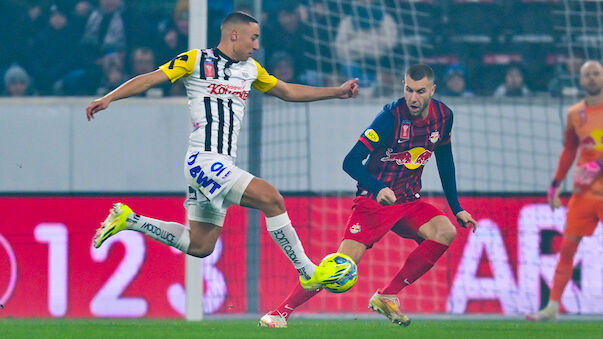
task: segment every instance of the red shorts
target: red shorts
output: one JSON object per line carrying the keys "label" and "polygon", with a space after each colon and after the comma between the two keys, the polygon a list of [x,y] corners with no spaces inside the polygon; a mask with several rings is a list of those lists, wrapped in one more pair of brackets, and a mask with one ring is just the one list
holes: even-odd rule
{"label": "red shorts", "polygon": [[440,215],[445,215],[443,211],[432,205],[419,199],[411,202],[389,206],[384,206],[371,199],[361,196],[354,199],[353,211],[348,221],[343,239],[349,239],[357,241],[366,245],[369,249],[390,230],[402,237],[412,239],[420,243],[423,239],[417,235],[419,228],[433,218]]}
{"label": "red shorts", "polygon": [[593,199],[593,198],[583,194],[573,194],[570,199],[567,210],[567,215],[566,228],[563,234],[578,236],[592,236],[599,221],[603,221],[603,199]]}

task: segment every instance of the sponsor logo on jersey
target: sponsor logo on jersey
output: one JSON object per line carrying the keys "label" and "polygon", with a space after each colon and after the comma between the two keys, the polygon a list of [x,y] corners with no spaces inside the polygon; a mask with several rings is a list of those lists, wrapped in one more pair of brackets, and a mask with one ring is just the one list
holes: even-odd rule
{"label": "sponsor logo on jersey", "polygon": [[603,151],[603,130],[599,129],[593,129],[590,134],[581,141],[581,147],[584,148],[591,148],[598,151]]}
{"label": "sponsor logo on jersey", "polygon": [[246,100],[249,92],[240,87],[231,85],[221,84],[210,83],[208,86],[211,95],[235,95],[242,99],[242,100]]}
{"label": "sponsor logo on jersey", "polygon": [[430,140],[430,142],[435,143],[439,140],[439,131],[435,131],[431,133],[429,138]]}
{"label": "sponsor logo on jersey", "polygon": [[214,69],[214,62],[212,59],[208,58],[204,60],[204,66],[205,76],[208,78],[212,78],[215,76]]}
{"label": "sponsor logo on jersey", "polygon": [[364,134],[370,141],[377,142],[379,141],[379,137],[375,130],[371,129],[367,129]]}
{"label": "sponsor logo on jersey", "polygon": [[350,227],[350,233],[355,234],[359,233],[361,230],[361,225],[358,223],[356,223],[351,226]]}
{"label": "sponsor logo on jersey", "polygon": [[386,151],[386,156],[380,159],[382,162],[393,161],[398,165],[401,166],[403,165],[409,169],[416,169],[421,166],[425,165],[431,156],[432,152],[422,147],[416,147],[409,150],[401,152],[394,153],[392,148],[388,148]]}
{"label": "sponsor logo on jersey", "polygon": [[410,121],[409,121],[406,120],[402,121],[400,133],[400,138],[398,139],[398,143],[402,143],[409,140],[410,138],[410,128],[411,124]]}

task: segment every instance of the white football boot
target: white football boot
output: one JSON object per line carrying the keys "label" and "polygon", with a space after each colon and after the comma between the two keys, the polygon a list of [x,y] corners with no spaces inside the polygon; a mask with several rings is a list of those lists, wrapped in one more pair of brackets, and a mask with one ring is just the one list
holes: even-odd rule
{"label": "white football boot", "polygon": [[559,303],[555,301],[549,301],[546,307],[541,310],[537,312],[526,315],[526,319],[530,321],[542,322],[547,321],[557,321],[559,314]]}
{"label": "white football boot", "polygon": [[275,315],[267,314],[263,316],[262,316],[260,320],[259,321],[258,326],[262,327],[281,328],[287,328],[287,319],[283,316],[281,314]]}

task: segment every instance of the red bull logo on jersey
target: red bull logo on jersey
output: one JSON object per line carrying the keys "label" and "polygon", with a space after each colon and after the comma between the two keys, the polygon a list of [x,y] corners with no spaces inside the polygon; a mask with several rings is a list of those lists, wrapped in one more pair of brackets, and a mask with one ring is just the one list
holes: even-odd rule
{"label": "red bull logo on jersey", "polygon": [[430,142],[435,143],[439,140],[439,131],[435,131],[430,134]]}
{"label": "red bull logo on jersey", "polygon": [[591,148],[598,151],[603,151],[603,130],[597,129],[595,129],[591,131],[590,135],[584,138],[581,142],[581,147],[586,148]]}
{"label": "red bull logo on jersey", "polygon": [[431,156],[432,152],[422,147],[416,147],[409,150],[401,152],[394,153],[392,148],[388,148],[386,151],[386,156],[379,159],[383,162],[391,161],[395,161],[397,165],[403,165],[409,169],[416,169],[423,165],[425,165]]}

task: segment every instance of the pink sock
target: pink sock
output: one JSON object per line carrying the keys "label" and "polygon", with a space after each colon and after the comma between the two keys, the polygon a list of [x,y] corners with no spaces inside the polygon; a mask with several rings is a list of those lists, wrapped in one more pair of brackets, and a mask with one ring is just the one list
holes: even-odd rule
{"label": "pink sock", "polygon": [[288,296],[281,305],[268,314],[275,315],[280,314],[288,319],[292,312],[299,306],[303,304],[321,291],[322,289],[317,290],[313,291],[307,291],[304,289],[297,283]]}
{"label": "pink sock", "polygon": [[418,279],[428,271],[442,255],[447,250],[449,246],[430,240],[425,240],[413,251],[409,255],[404,265],[388,285],[378,293],[383,294],[389,294],[396,295],[405,287],[409,285]]}

